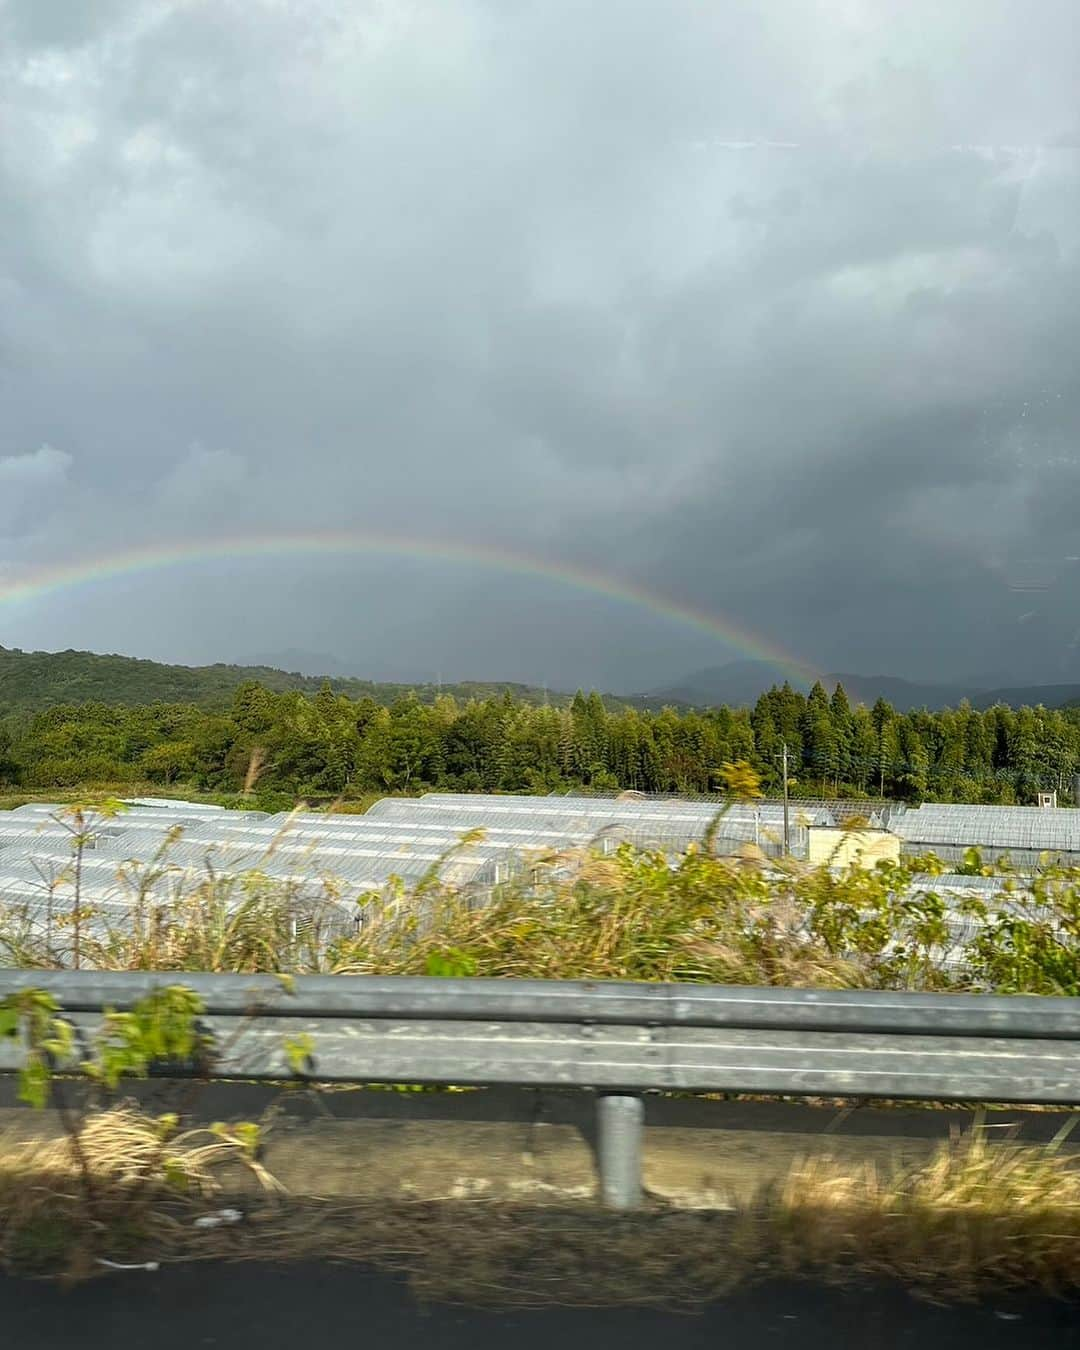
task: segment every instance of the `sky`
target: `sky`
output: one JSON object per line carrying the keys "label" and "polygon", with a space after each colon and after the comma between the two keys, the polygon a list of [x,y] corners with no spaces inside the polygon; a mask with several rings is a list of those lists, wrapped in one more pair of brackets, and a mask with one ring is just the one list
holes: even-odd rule
{"label": "sky", "polygon": [[[508,679],[635,692],[729,660],[770,656],[829,671],[1056,682],[1080,678],[1080,16],[1075,0],[636,0],[593,6],[550,0],[0,0],[0,646],[111,651],[190,663],[312,652],[374,679]],[[346,534],[368,547],[339,553],[294,542]]]}

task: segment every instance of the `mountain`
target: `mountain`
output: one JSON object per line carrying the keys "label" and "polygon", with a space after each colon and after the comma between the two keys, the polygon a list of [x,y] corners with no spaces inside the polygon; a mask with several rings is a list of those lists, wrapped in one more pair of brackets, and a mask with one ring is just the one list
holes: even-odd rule
{"label": "mountain", "polygon": [[967,689],[972,692],[989,691],[1010,687],[1019,687],[1031,682],[1013,671],[985,672],[971,674],[967,673],[945,681],[950,685]]}
{"label": "mountain", "polygon": [[1048,708],[1056,708],[1080,703],[1080,685],[1074,684],[1055,685],[1037,685],[1001,688],[971,695],[970,700],[973,706],[980,709],[988,708],[1000,703],[1014,707],[1043,705]]}
{"label": "mountain", "polygon": [[787,680],[803,692],[808,692],[813,682],[813,676],[809,674],[800,679],[790,671],[768,662],[745,660],[699,670],[671,684],[647,691],[632,700],[650,707],[679,704],[690,706],[706,706],[722,704],[737,706],[751,704],[766,690]]}
{"label": "mountain", "polygon": [[355,670],[335,656],[296,648],[290,648],[275,652],[258,654],[252,658],[251,665],[310,676],[347,678],[356,676]]}
{"label": "mountain", "polygon": [[[1040,704],[1055,708],[1080,699],[1080,685],[1067,684],[988,687],[989,677],[943,683],[918,682],[890,675],[862,675],[843,671],[819,677],[829,693],[837,683],[842,684],[852,702],[871,706],[881,696],[901,713],[924,707],[933,710],[956,705],[966,697],[975,708],[984,709],[1003,702],[1015,707]],[[656,708],[667,702],[699,707],[720,705],[737,706],[752,704],[764,691],[787,680],[805,694],[813,682],[813,674],[796,674],[767,662],[741,661],[698,671],[670,685],[646,693],[631,701]]]}
{"label": "mountain", "polygon": [[[28,652],[0,647],[0,715],[35,711],[58,704],[92,702],[135,706],[159,701],[191,703],[220,708],[228,706],[236,687],[252,679],[277,692],[296,690],[315,694],[323,683],[323,676],[284,671],[267,665],[218,664],[196,667],[166,664],[122,655],[101,655],[83,651]],[[444,685],[384,683],[330,675],[331,687],[354,698],[370,697],[385,705],[412,691],[423,702],[433,702],[440,692],[462,699],[498,697],[507,692],[515,698],[537,703],[564,703],[570,696],[519,683],[469,681]],[[619,700],[605,699],[610,707],[619,706]]]}
{"label": "mountain", "polygon": [[906,712],[918,708],[938,709],[957,705],[964,697],[971,697],[973,690],[956,685],[922,683],[884,675],[865,676],[849,673],[830,674],[823,682],[829,691],[838,683],[843,685],[851,701],[871,706],[880,698],[885,698],[897,711]]}

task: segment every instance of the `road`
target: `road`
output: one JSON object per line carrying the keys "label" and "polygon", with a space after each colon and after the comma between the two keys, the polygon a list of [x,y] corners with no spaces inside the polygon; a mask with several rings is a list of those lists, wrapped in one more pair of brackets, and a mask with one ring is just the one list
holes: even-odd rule
{"label": "road", "polygon": [[1001,1297],[982,1307],[941,1308],[917,1301],[901,1290],[843,1291],[806,1284],[775,1283],[738,1294],[695,1316],[636,1309],[497,1312],[418,1304],[404,1283],[390,1277],[343,1266],[262,1267],[254,1265],[177,1267],[160,1273],[127,1273],[65,1290],[53,1285],[0,1278],[0,1320],[5,1344],[24,1350],[143,1350],[195,1350],[215,1346],[225,1350],[297,1350],[307,1344],[433,1350],[567,1350],[615,1347],[625,1350],[841,1350],[866,1345],[881,1350],[1013,1350],[1039,1345],[1064,1350],[1080,1347],[1080,1303]]}

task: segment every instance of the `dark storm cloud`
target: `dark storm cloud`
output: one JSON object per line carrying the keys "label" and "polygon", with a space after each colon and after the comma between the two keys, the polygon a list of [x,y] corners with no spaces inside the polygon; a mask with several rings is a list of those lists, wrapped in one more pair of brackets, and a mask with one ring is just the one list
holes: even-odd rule
{"label": "dark storm cloud", "polygon": [[[884,0],[825,0],[804,6],[640,4],[586,10],[577,3],[134,0],[83,7],[0,1],[0,398],[0,542],[5,568],[183,537],[363,527],[500,544],[612,574],[730,616],[825,666],[888,666],[905,673],[1009,667],[1020,641],[1028,664],[1057,679],[1080,617],[1066,555],[1074,554],[1078,407],[1072,378],[1080,342],[1080,151],[1076,150],[1080,48],[1072,0],[1041,0],[1038,24],[1019,0],[897,6]],[[76,596],[5,613],[0,641],[112,646],[194,660],[309,644],[380,668],[439,666],[452,673],[642,685],[726,654],[703,637],[578,594],[478,573],[368,564],[232,568],[228,587],[197,570],[168,582],[126,582],[122,604]],[[1055,582],[1020,607],[1009,577],[1036,554]]]}

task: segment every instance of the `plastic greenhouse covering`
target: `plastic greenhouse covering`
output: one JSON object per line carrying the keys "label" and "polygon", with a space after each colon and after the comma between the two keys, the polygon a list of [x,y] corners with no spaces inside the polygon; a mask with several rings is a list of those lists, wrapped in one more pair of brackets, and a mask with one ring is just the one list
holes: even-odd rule
{"label": "plastic greenhouse covering", "polygon": [[[358,913],[356,901],[398,879],[410,886],[434,871],[450,884],[474,889],[481,901],[489,886],[540,865],[561,865],[562,854],[591,847],[609,851],[625,841],[667,853],[673,860],[712,829],[718,851],[736,852],[751,843],[774,858],[782,853],[782,803],[775,801],[723,804],[705,800],[576,796],[529,796],[434,793],[418,798],[385,798],[363,815],[302,811],[270,814],[143,798],[115,817],[87,813],[87,843],[79,863],[79,902],[88,910],[87,932],[105,932],[131,918],[133,902],[166,903],[218,879],[225,904],[237,903],[243,894],[231,881],[255,871],[280,883],[297,906],[331,904],[334,931],[350,931]],[[890,823],[908,854],[928,852],[959,860],[970,845],[979,847],[988,861],[1005,853],[1021,868],[1048,853],[1080,858],[1080,810],[927,804],[892,813]],[[0,814],[0,908],[33,928],[70,909],[74,895],[73,833],[67,807],[36,803]],[[1001,879],[949,874],[916,881],[950,900],[950,940],[959,940],[976,920],[955,913],[955,905],[974,894],[996,903]],[[839,812],[803,802],[790,808],[790,842],[795,856],[805,856],[811,825],[832,826]],[[179,837],[163,849],[167,834],[175,826]]]}
{"label": "plastic greenhouse covering", "polygon": [[964,849],[971,846],[1000,851],[1017,850],[1028,852],[1080,853],[1080,809],[928,804],[892,817],[890,828],[908,844],[930,851],[942,846]]}
{"label": "plastic greenhouse covering", "polygon": [[[124,912],[139,897],[165,901],[208,880],[258,872],[288,885],[290,894],[335,892],[346,906],[397,877],[409,885],[436,870],[448,883],[486,887],[540,861],[555,862],[568,851],[597,847],[607,852],[626,841],[678,855],[715,825],[716,847],[735,851],[749,842],[774,855],[781,851],[781,805],[737,803],[722,813],[714,802],[436,794],[420,799],[386,799],[364,815],[287,812],[275,814],[201,806],[173,799],[138,799],[116,815],[87,811],[84,823],[86,841],[79,864],[80,904],[100,915]],[[74,894],[74,826],[69,807],[34,802],[0,816],[0,905],[71,905]],[[791,838],[795,851],[805,851],[807,831],[792,811]],[[172,843],[165,842],[172,829],[179,833]]]}

